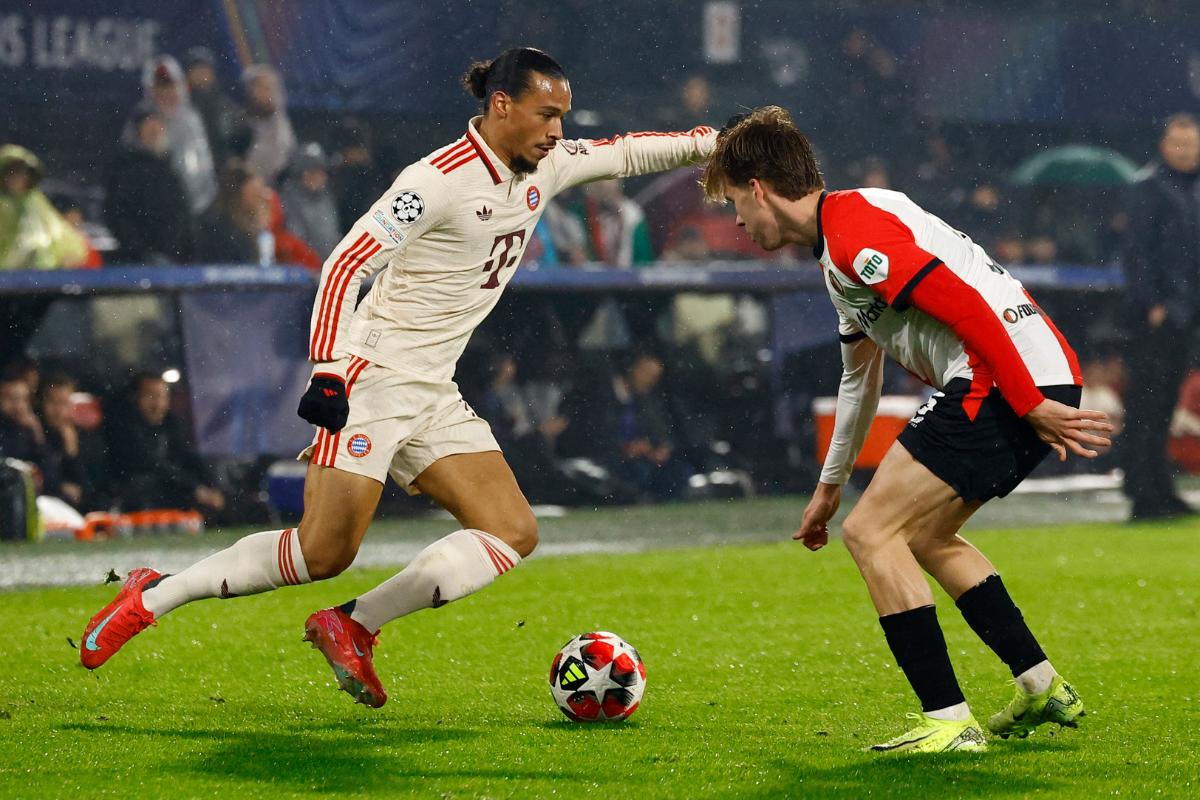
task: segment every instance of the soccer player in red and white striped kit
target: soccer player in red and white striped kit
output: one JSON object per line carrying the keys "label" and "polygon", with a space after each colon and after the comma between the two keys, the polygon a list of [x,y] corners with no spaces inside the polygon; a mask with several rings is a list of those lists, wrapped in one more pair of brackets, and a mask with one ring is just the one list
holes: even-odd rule
{"label": "soccer player in red and white striped kit", "polygon": [[1001,737],[1024,736],[1043,722],[1074,726],[1084,707],[1078,693],[1056,673],[989,560],[958,533],[970,516],[990,498],[1008,494],[1050,452],[1095,457],[1112,429],[1103,413],[1078,409],[1082,380],[1075,352],[1018,281],[965,235],[894,190],[866,189],[827,192],[810,144],[783,109],[772,105],[735,119],[722,131],[703,180],[709,198],[734,203],[738,223],[767,251],[792,243],[812,247],[838,315],[844,369],[839,389],[833,439],[819,482],[794,537],[815,551],[827,544],[829,524],[878,405],[885,354],[937,391],[891,446],[862,496],[842,524],[843,538],[867,585],[888,644],[924,707],[915,728],[873,748],[882,751],[930,752],[985,749],[983,730],[970,713],[953,670],[923,571],[931,574],[954,600],[970,627],[1009,667],[1017,683],[1014,700],[987,721],[990,730]]}
{"label": "soccer player in red and white striped kit", "polygon": [[[428,546],[399,574],[356,599],[308,617],[304,636],[323,652],[343,689],[367,706],[380,707],[387,697],[371,663],[376,633],[386,622],[424,608],[437,607],[484,588],[531,553],[537,542],[537,522],[487,424],[464,402],[453,379],[456,364],[473,332],[500,299],[550,198],[569,187],[590,181],[651,173],[701,162],[715,147],[715,130],[705,127],[677,133],[634,133],[602,140],[563,140],[563,119],[571,107],[571,89],[562,67],[542,50],[515,47],[490,62],[475,64],[464,78],[465,87],[485,105],[459,138],[404,169],[389,190],[360,218],[324,264],[312,317],[309,355],[315,367],[298,413],[318,427],[313,443],[300,457],[308,461],[304,514],[297,528],[256,533],[172,576],[146,568],[133,571],[115,600],[93,617],[85,631],[80,659],[89,669],[100,666],[136,634],[182,604],[202,598],[243,596],[336,576],[353,562],[389,475],[410,493],[424,493],[455,516],[462,528]],[[379,273],[363,303],[356,306],[362,279]]]}

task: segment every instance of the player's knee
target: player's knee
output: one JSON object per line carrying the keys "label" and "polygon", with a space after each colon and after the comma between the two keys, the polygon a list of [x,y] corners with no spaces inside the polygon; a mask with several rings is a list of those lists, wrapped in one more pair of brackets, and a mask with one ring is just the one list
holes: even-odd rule
{"label": "player's knee", "polygon": [[314,582],[337,576],[350,566],[358,552],[348,542],[357,540],[341,531],[323,530],[324,534],[314,533],[311,527],[302,521],[299,530],[300,547],[310,577]]}
{"label": "player's knee", "polygon": [[845,545],[853,557],[858,558],[868,553],[877,539],[877,533],[868,525],[863,523],[860,516],[852,513],[844,521],[842,525],[842,538]]}
{"label": "player's knee", "polygon": [[499,532],[492,534],[502,539],[523,558],[528,557],[538,545],[538,523],[531,510],[527,509],[524,513],[514,515],[505,521]]}
{"label": "player's knee", "polygon": [[314,548],[314,552],[304,552],[305,563],[310,577],[313,581],[323,580],[335,577],[347,569],[353,561],[356,553],[345,547],[337,548]]}

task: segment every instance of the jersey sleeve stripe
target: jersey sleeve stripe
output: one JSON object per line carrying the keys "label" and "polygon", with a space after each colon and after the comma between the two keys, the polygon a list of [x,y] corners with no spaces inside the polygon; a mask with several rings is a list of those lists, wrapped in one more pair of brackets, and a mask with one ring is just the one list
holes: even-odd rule
{"label": "jersey sleeve stripe", "polygon": [[909,309],[911,295],[916,286],[923,280],[938,266],[944,263],[941,259],[935,257],[925,265],[910,279],[896,296],[891,305],[895,311],[901,312]]}
{"label": "jersey sleeve stripe", "polygon": [[313,330],[310,345],[310,359],[316,361],[320,343],[322,336],[329,305],[332,299],[332,286],[345,260],[370,237],[369,233],[364,232],[352,245],[340,254],[333,268],[328,274],[321,292],[317,322]]}
{"label": "jersey sleeve stripe", "polygon": [[441,170],[444,174],[448,174],[462,166],[478,158],[479,157],[477,153],[473,151],[468,151],[465,155],[453,163],[441,168]]}
{"label": "jersey sleeve stripe", "polygon": [[323,342],[326,323],[333,294],[333,287],[344,265],[367,241],[373,238],[365,231],[351,246],[342,252],[329,274],[322,291],[317,322],[312,333],[312,339],[310,343],[310,359],[314,361],[320,360],[317,356]]}
{"label": "jersey sleeve stripe", "polygon": [[[323,327],[322,340],[319,346],[316,361],[331,361],[343,302],[347,289],[355,273],[365,261],[379,252],[382,247],[374,238],[368,235],[367,239],[351,258],[343,263],[340,273],[333,278],[331,292],[332,301],[326,314],[326,322]],[[335,291],[336,297],[332,296]]]}
{"label": "jersey sleeve stripe", "polygon": [[839,334],[839,341],[843,344],[850,344],[859,341],[868,335],[864,332],[860,331],[852,334]]}
{"label": "jersey sleeve stripe", "polygon": [[432,165],[440,167],[442,163],[452,159],[456,155],[471,148],[470,143],[464,138],[445,149],[438,155],[429,160]]}
{"label": "jersey sleeve stripe", "polygon": [[495,185],[501,184],[502,180],[499,174],[472,133],[469,130],[466,135],[468,140],[486,167]]}
{"label": "jersey sleeve stripe", "polygon": [[359,362],[356,364],[352,362],[350,370],[350,374],[347,381],[347,398],[349,396],[354,384],[365,368],[370,362],[364,359],[359,359]]}

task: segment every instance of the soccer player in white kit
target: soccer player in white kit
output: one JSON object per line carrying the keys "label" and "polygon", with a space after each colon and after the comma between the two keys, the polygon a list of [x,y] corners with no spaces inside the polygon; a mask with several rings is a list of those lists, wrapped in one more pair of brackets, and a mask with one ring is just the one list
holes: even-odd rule
{"label": "soccer player in white kit", "polygon": [[[480,590],[528,556],[537,544],[537,522],[486,422],[464,402],[452,377],[469,337],[500,299],[550,198],[569,187],[589,181],[656,172],[698,163],[712,152],[717,134],[707,126],[677,133],[634,133],[602,140],[563,140],[562,120],[571,108],[571,88],[559,63],[538,49],[514,48],[490,62],[475,64],[463,79],[468,91],[484,102],[484,114],[471,120],[462,136],[404,169],[389,190],[359,219],[324,264],[312,315],[309,351],[315,369],[298,413],[318,427],[313,443],[300,457],[308,461],[304,514],[298,527],[254,534],[172,576],[146,568],[133,571],[115,600],[93,617],[85,631],[80,660],[89,668],[99,667],[129,639],[178,606],[196,599],[247,595],[336,576],[353,562],[389,475],[411,493],[424,493],[455,516],[461,528],[425,548],[402,572],[362,596],[308,617],[304,636],[324,653],[342,688],[366,706],[380,707],[387,699],[371,660],[376,633],[386,622],[424,608],[437,607]],[[378,272],[373,287],[356,308],[361,281]]]}
{"label": "soccer player in white kit", "polygon": [[704,174],[705,191],[711,199],[734,202],[738,223],[767,251],[794,243],[812,247],[839,318],[844,370],[839,389],[833,440],[816,489],[794,537],[815,551],[827,544],[828,526],[877,408],[885,353],[937,391],[898,437],[843,525],[843,538],[866,583],[890,648],[923,706],[917,727],[872,749],[884,751],[932,752],[985,749],[983,729],[973,718],[956,679],[923,570],[933,576],[955,602],[970,626],[1010,669],[1017,685],[1014,700],[987,721],[990,731],[1003,737],[1026,735],[1043,722],[1074,726],[1084,707],[1076,691],[1055,672],[989,560],[958,534],[968,518],[990,498],[1007,494],[1050,452],[1095,457],[1112,429],[1103,413],[1078,409],[1082,381],[1075,353],[1021,284],[972,241],[898,192],[876,189],[827,192],[810,145],[783,109],[772,105],[730,121]]}

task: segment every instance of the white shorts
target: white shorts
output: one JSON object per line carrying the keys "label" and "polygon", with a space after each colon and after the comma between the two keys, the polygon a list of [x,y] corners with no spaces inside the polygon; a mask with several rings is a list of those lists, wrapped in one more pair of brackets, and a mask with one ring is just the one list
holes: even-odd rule
{"label": "white shorts", "polygon": [[418,475],[439,459],[449,455],[501,450],[487,422],[478,417],[462,397],[454,381],[439,381],[401,372],[352,356],[330,365],[328,372],[345,375],[349,405],[347,425],[336,435],[318,427],[313,443],[298,455],[297,459],[366,476],[383,483],[388,475],[411,495],[420,493],[411,485]]}

